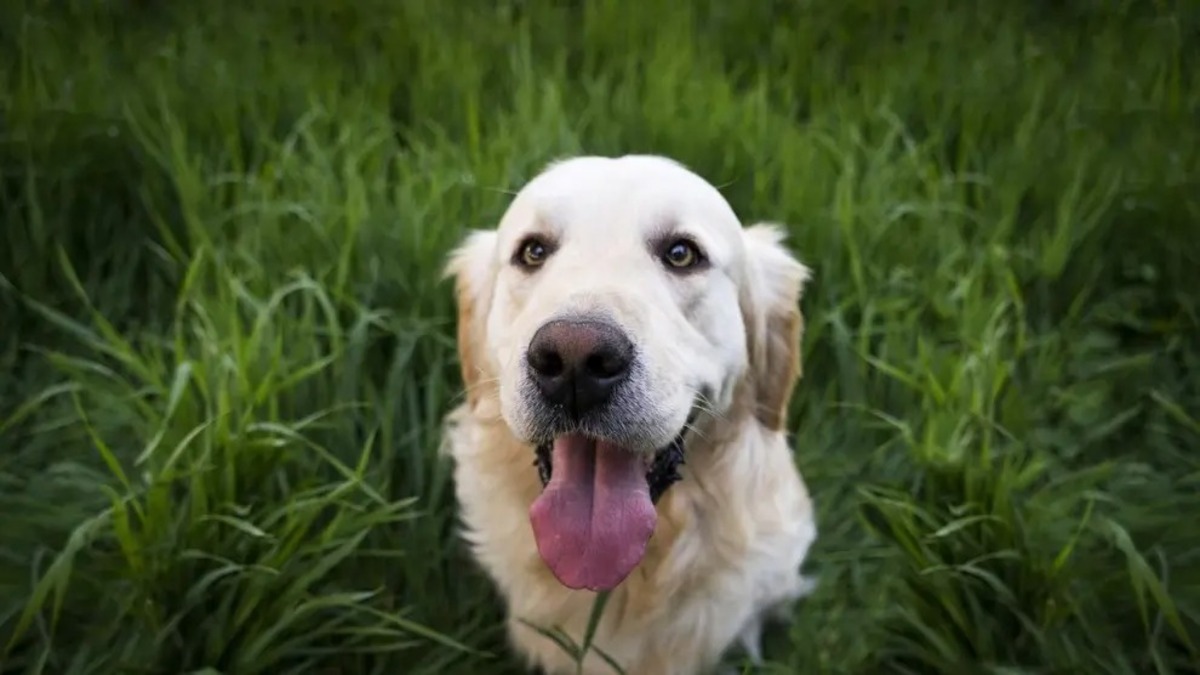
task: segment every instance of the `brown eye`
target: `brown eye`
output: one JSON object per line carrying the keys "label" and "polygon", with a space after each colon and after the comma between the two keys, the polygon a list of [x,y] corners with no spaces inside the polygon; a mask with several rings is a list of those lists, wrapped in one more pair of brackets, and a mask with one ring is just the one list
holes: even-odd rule
{"label": "brown eye", "polygon": [[530,268],[534,268],[542,265],[549,256],[551,251],[548,245],[539,239],[535,238],[531,238],[524,241],[518,249],[514,258],[514,262],[520,266]]}
{"label": "brown eye", "polygon": [[686,240],[679,240],[670,244],[666,249],[663,255],[664,262],[671,267],[677,269],[685,269],[693,267],[700,263],[702,259],[701,254],[695,244]]}

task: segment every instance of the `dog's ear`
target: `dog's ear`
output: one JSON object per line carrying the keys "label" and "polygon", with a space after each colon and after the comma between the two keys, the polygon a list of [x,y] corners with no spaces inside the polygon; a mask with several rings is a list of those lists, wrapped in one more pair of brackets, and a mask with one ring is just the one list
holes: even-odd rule
{"label": "dog's ear", "polygon": [[753,399],[755,417],[770,430],[782,430],[785,424],[788,408],[795,384],[801,375],[800,346],[804,328],[804,321],[799,305],[805,285],[811,274],[809,268],[794,257],[783,244],[784,232],[780,226],[764,223],[746,227],[743,231],[746,255],[746,274],[741,294],[742,313],[745,322],[749,355],[748,387]]}
{"label": "dog's ear", "polygon": [[457,314],[457,345],[461,374],[469,407],[474,408],[482,394],[481,388],[494,380],[493,366],[485,346],[487,316],[490,308],[496,272],[494,257],[497,235],[495,231],[476,230],[469,233],[462,243],[452,252],[445,267],[444,277],[454,279]]}

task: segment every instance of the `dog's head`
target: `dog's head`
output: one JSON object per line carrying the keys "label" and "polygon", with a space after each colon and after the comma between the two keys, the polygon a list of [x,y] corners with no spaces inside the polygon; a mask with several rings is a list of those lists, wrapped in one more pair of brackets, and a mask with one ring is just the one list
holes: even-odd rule
{"label": "dog's head", "polygon": [[[536,448],[545,488],[529,512],[541,555],[561,582],[572,588],[608,589],[617,585],[639,562],[655,524],[654,500],[676,479],[687,431],[701,415],[728,420],[738,410],[771,430],[781,430],[799,366],[798,350],[802,324],[798,301],[809,271],[781,246],[781,231],[763,224],[743,229],[731,207],[713,186],[676,162],[650,155],[617,158],[581,157],[553,164],[518,192],[496,230],[474,232],[452,256],[448,271],[457,278],[460,363],[470,405],[492,397],[513,434]],[[747,407],[734,405],[737,393],[746,392]]]}

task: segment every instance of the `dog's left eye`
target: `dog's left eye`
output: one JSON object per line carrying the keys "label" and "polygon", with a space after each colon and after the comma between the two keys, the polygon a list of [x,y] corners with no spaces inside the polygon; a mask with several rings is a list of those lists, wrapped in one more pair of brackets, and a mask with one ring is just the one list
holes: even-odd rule
{"label": "dog's left eye", "polygon": [[675,269],[686,269],[694,267],[703,261],[702,255],[697,246],[691,241],[681,239],[673,242],[668,245],[663,253],[662,258],[667,265]]}

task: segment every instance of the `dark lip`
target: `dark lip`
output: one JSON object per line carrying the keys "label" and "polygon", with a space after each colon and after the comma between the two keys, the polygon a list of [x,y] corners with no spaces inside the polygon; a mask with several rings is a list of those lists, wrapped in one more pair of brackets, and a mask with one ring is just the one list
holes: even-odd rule
{"label": "dark lip", "polygon": [[[682,479],[682,475],[679,470],[686,460],[685,449],[688,432],[692,427],[699,413],[698,407],[693,405],[686,422],[671,443],[655,451],[646,474],[646,478],[652,503],[656,504],[670,487]],[[535,459],[533,463],[537,470],[543,489],[548,485],[553,473],[552,450],[552,440],[535,444]]]}
{"label": "dark lip", "polygon": [[[682,478],[679,468],[686,462],[684,449],[687,426],[679,434],[671,443],[655,452],[645,476],[649,489],[651,502],[655,504],[668,489]],[[551,443],[543,443],[536,446],[534,465],[537,469],[543,489],[549,484],[553,471]]]}

